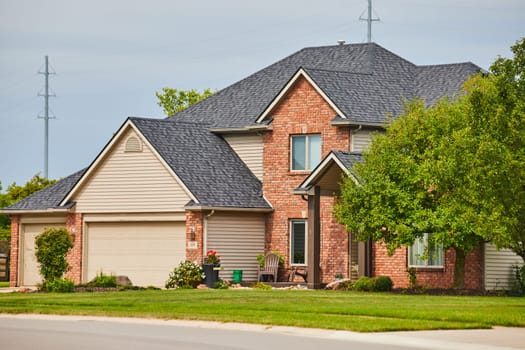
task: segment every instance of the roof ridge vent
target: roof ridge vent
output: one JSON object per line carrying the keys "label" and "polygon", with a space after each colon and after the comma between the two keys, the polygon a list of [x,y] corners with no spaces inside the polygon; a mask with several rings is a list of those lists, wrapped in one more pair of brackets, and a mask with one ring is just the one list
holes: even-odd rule
{"label": "roof ridge vent", "polygon": [[344,40],[337,40],[337,44],[340,46],[344,45],[346,41]]}

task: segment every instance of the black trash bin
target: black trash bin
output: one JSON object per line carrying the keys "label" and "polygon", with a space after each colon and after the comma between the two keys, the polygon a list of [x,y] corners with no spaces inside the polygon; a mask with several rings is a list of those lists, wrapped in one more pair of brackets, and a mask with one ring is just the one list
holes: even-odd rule
{"label": "black trash bin", "polygon": [[203,264],[203,270],[205,274],[205,283],[208,288],[213,288],[215,287],[215,283],[219,281],[219,273],[220,267],[219,265],[207,264]]}

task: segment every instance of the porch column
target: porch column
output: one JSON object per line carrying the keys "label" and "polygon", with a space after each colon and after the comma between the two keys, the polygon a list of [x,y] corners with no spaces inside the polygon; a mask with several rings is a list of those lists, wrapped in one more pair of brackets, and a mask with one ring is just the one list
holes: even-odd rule
{"label": "porch column", "polygon": [[308,266],[307,283],[308,288],[313,289],[320,289],[321,285],[320,272],[320,247],[321,243],[320,236],[320,187],[316,185],[313,189],[313,194],[308,195],[308,258],[307,262]]}

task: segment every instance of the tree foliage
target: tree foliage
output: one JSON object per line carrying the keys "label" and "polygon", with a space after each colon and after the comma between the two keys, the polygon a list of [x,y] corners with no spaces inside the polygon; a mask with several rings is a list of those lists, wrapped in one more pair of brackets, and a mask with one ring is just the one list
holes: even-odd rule
{"label": "tree foliage", "polygon": [[40,273],[44,280],[44,285],[57,279],[61,279],[65,273],[69,268],[66,257],[73,246],[72,236],[67,230],[66,228],[50,228],[35,237],[35,255],[39,265]]}
{"label": "tree foliage", "polygon": [[[4,208],[9,206],[42,189],[54,184],[56,180],[49,179],[42,177],[38,174],[36,174],[27,182],[22,186],[17,185],[15,181],[7,187],[6,193],[1,193],[2,187],[0,181],[0,208]],[[8,215],[0,214],[0,240],[10,240],[10,219]]]}
{"label": "tree foliage", "polygon": [[434,107],[426,109],[422,100],[408,104],[405,114],[391,123],[384,135],[377,136],[368,152],[364,154],[365,162],[356,166],[354,172],[359,184],[349,178],[344,181],[339,202],[335,208],[335,216],[362,240],[370,239],[385,243],[391,253],[397,248],[410,245],[425,233],[429,233],[430,244],[454,249],[456,253],[454,285],[462,288],[464,281],[464,262],[466,254],[485,241],[492,241],[500,248],[510,248],[524,258],[525,224],[525,145],[524,83],[525,43],[523,39],[513,46],[514,59],[498,59],[491,68],[492,74],[475,76],[466,83],[464,94],[454,101],[442,100]]}
{"label": "tree foliage", "polygon": [[189,90],[179,90],[172,88],[164,87],[161,92],[156,92],[156,96],[158,99],[158,105],[163,108],[164,113],[168,116],[172,116],[178,112],[214,94],[210,89],[206,89],[201,92],[193,89]]}

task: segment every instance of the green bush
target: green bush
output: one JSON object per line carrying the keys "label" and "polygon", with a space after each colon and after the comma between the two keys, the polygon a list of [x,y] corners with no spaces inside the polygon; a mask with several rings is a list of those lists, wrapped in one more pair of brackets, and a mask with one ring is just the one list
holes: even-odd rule
{"label": "green bush", "polygon": [[271,290],[272,288],[271,286],[266,284],[262,282],[257,282],[252,285],[253,290],[254,289],[267,290]]}
{"label": "green bush", "polygon": [[177,268],[174,268],[173,272],[170,273],[169,278],[165,284],[166,289],[173,288],[195,288],[199,284],[200,284],[205,277],[204,273],[201,267],[195,263],[188,261],[184,261],[186,262],[181,262]]}
{"label": "green bush", "polygon": [[68,279],[57,278],[50,281],[45,282],[43,286],[44,286],[44,290],[48,292],[63,293],[70,293],[74,291],[74,282]]}
{"label": "green bush", "polygon": [[515,277],[515,281],[514,286],[511,291],[510,291],[512,295],[518,295],[525,296],[525,264],[524,266],[520,266],[514,265],[512,267],[514,271]]}
{"label": "green bush", "polygon": [[392,290],[393,284],[392,280],[387,276],[381,276],[377,277],[362,277],[355,282],[352,286],[353,290],[361,291],[382,292],[387,292]]}
{"label": "green bush", "polygon": [[102,272],[100,272],[100,273],[96,275],[94,279],[88,283],[88,287],[92,287],[114,288],[117,287],[117,283],[116,276],[112,275],[106,275]]}
{"label": "green bush", "polygon": [[40,267],[39,267],[41,276],[43,277],[44,285],[48,282],[51,282],[56,279],[61,279],[65,273],[69,268],[66,258],[67,255],[73,246],[72,236],[67,230],[66,228],[50,228],[35,237],[35,255]]}
{"label": "green bush", "polygon": [[219,280],[214,283],[214,289],[229,289],[229,284],[223,280]]}

